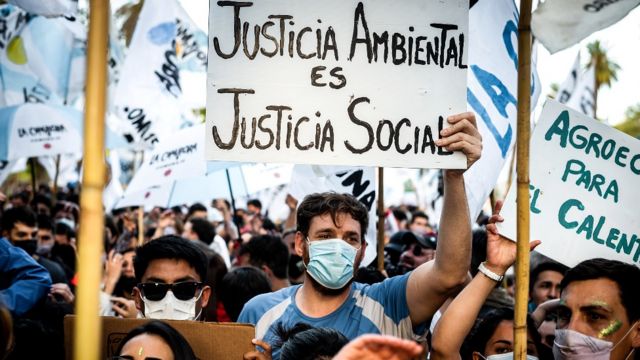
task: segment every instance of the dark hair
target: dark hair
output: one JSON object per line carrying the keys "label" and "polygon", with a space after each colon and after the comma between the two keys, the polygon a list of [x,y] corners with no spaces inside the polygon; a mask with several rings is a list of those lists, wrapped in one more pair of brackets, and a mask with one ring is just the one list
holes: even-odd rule
{"label": "dark hair", "polygon": [[195,269],[200,278],[200,281],[205,281],[207,274],[207,259],[204,253],[193,243],[180,237],[173,235],[166,235],[147,243],[136,249],[136,254],[134,260],[134,269],[136,277],[136,281],[140,282],[150,263],[155,260],[162,259],[184,260]]}
{"label": "dark hair", "polygon": [[335,224],[338,213],[344,213],[349,214],[352,218],[360,223],[362,236],[361,242],[364,242],[369,220],[367,208],[353,196],[349,194],[340,194],[333,192],[327,192],[323,193],[315,193],[306,196],[300,204],[297,211],[297,230],[307,236],[313,217],[329,214]]}
{"label": "dark hair", "polygon": [[265,274],[260,270],[254,267],[239,267],[227,273],[223,278],[219,288],[219,296],[227,313],[233,322],[237,321],[242,309],[247,302],[257,295],[271,292],[271,286]]}
{"label": "dark hair", "polygon": [[195,212],[199,211],[203,211],[207,212],[208,211],[206,207],[203,204],[199,203],[194,203],[189,207],[188,212],[186,218],[189,219]]}
{"label": "dark hair", "polygon": [[530,293],[532,291],[536,281],[540,274],[545,271],[553,271],[559,273],[563,275],[568,271],[568,267],[560,263],[556,262],[552,260],[546,260],[541,262],[536,266],[532,270],[530,276],[529,289]]}
{"label": "dark hair", "polygon": [[29,192],[25,191],[20,191],[20,192],[12,194],[10,197],[10,200],[16,199],[20,199],[24,204],[28,204],[30,195],[29,196]]}
{"label": "dark hair", "polygon": [[168,324],[161,321],[154,320],[133,329],[123,338],[118,347],[116,354],[120,355],[126,343],[133,338],[142,334],[149,334],[156,335],[162,338],[172,351],[175,360],[197,360],[196,356],[187,340],[176,330]]}
{"label": "dark hair", "polygon": [[260,200],[256,199],[251,199],[247,201],[247,206],[251,205],[252,206],[256,207],[260,209],[262,209],[262,204]]}
{"label": "dark hair", "polygon": [[416,218],[423,218],[427,220],[427,222],[429,222],[429,218],[427,214],[425,212],[421,211],[413,211],[411,215],[411,223],[413,223],[414,222]]}
{"label": "dark hair", "polygon": [[36,207],[39,203],[44,205],[48,208],[51,209],[52,205],[51,199],[46,195],[38,193],[39,194],[35,194],[33,199],[31,203],[32,207]]}
{"label": "dark hair", "polygon": [[325,357],[331,358],[337,354],[343,346],[350,342],[343,334],[336,330],[331,328],[316,328],[305,323],[298,323],[287,330],[280,321],[276,326],[275,332],[281,341],[280,360],[313,360]]}
{"label": "dark hair", "polygon": [[[506,307],[502,308],[496,308],[489,311],[483,316],[477,319],[473,328],[465,340],[463,344],[460,352],[462,359],[472,359],[473,351],[484,355],[486,345],[498,326],[503,321],[514,321],[514,312],[512,308]],[[527,330],[533,339],[535,346],[539,349],[541,344],[540,336],[531,317],[527,313]]]}
{"label": "dark hair", "polygon": [[399,222],[408,220],[408,218],[406,212],[400,209],[396,208],[391,210],[395,219]]}
{"label": "dark hair", "polygon": [[38,214],[40,215],[37,215],[37,224],[39,229],[52,230],[53,230],[53,222],[50,216],[42,214]]}
{"label": "dark hair", "polygon": [[27,226],[31,227],[35,227],[37,224],[37,218],[35,212],[26,206],[21,206],[19,207],[11,208],[5,211],[1,219],[0,225],[3,231],[10,232],[17,223],[21,223]]}
{"label": "dark hair", "polygon": [[70,238],[74,237],[75,233],[72,228],[65,223],[63,222],[58,221],[59,222],[56,222],[53,231],[54,229],[54,234],[60,235],[64,235]]}
{"label": "dark hair", "polygon": [[217,312],[219,287],[222,282],[223,277],[227,274],[228,270],[224,261],[220,255],[210,248],[204,243],[199,241],[195,241],[194,244],[203,251],[208,260],[207,280],[202,280],[204,284],[209,286],[213,289],[206,307],[203,310],[203,315],[204,321],[218,321]]}
{"label": "dark hair", "polygon": [[270,269],[277,278],[282,279],[288,278],[287,272],[290,254],[288,248],[282,241],[280,237],[268,235],[259,235],[251,238],[250,241],[243,245],[240,251],[240,255],[245,254],[249,254],[251,265],[260,268],[265,265]]}
{"label": "dark hair", "polygon": [[640,279],[640,269],[636,266],[619,261],[600,258],[585,260],[567,271],[561,283],[562,292],[571,282],[606,278],[616,283],[619,289],[619,294],[622,304],[626,310],[629,322],[632,323],[640,318],[640,286],[638,286],[638,279]]}
{"label": "dark hair", "polygon": [[195,232],[199,240],[209,245],[213,242],[216,232],[214,226],[208,221],[204,219],[200,218],[192,218],[188,220],[192,225],[192,231]]}

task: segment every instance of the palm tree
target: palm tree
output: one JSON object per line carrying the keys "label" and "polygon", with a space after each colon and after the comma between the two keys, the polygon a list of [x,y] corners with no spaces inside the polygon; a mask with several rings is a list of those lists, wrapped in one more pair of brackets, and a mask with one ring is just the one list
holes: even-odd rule
{"label": "palm tree", "polygon": [[602,47],[599,40],[597,40],[587,45],[588,50],[591,58],[587,68],[595,67],[594,108],[594,118],[597,118],[596,114],[597,106],[598,92],[601,87],[606,85],[606,86],[611,87],[612,82],[617,81],[617,74],[620,69],[619,65],[608,58],[606,49]]}

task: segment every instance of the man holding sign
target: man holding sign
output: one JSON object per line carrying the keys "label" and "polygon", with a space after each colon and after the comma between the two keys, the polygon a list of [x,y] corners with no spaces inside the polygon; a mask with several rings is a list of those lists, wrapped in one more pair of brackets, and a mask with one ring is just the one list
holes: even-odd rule
{"label": "man holding sign", "polygon": [[[464,186],[463,170],[446,170],[444,176],[445,192],[439,239],[435,260],[424,264],[408,274],[391,278],[371,286],[352,282],[355,271],[359,266],[366,248],[364,236],[369,219],[367,209],[352,196],[332,193],[313,194],[306,197],[298,207],[295,252],[303,258],[306,269],[304,284],[286,288],[277,292],[257,296],[246,304],[237,322],[256,324],[256,337],[270,345],[278,341],[275,331],[279,324],[288,329],[300,321],[319,327],[332,327],[351,339],[366,333],[377,333],[397,336],[403,338],[416,338],[425,333],[427,323],[442,304],[466,279],[470,259],[471,229]],[[466,155],[468,167],[480,158],[482,144],[473,113],[464,113],[447,118],[452,126],[442,131],[438,144],[450,151],[457,150]],[[486,264],[490,272],[492,264]]]}

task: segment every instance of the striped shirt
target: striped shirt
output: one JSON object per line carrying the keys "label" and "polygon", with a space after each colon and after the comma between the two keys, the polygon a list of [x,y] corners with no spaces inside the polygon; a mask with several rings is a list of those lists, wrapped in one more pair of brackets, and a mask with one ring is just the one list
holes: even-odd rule
{"label": "striped shirt", "polygon": [[[251,299],[244,307],[238,319],[238,323],[250,323],[256,325],[256,338],[261,339],[272,345],[279,341],[274,332],[276,323],[281,322],[285,328],[290,328],[297,323],[303,322],[316,327],[325,327],[332,328],[342,333],[349,339],[353,339],[360,335],[369,333],[390,335],[407,339],[418,338],[413,329],[406,298],[406,287],[409,274],[393,277],[372,285],[357,283],[352,284],[349,297],[340,307],[330,314],[319,318],[312,318],[302,313],[295,301],[295,296],[300,285],[291,286],[272,293],[262,294]],[[277,348],[273,355],[273,359],[279,359],[279,352]]]}

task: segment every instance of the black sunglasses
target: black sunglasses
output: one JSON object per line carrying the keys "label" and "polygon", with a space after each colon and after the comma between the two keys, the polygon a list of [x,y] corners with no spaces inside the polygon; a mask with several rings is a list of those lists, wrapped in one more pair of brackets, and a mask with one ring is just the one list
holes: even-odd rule
{"label": "black sunglasses", "polygon": [[152,301],[160,301],[165,297],[168,290],[171,290],[175,297],[180,300],[189,300],[196,296],[196,291],[204,285],[200,282],[192,281],[186,281],[170,284],[153,282],[141,283],[137,285],[137,287],[145,298]]}

